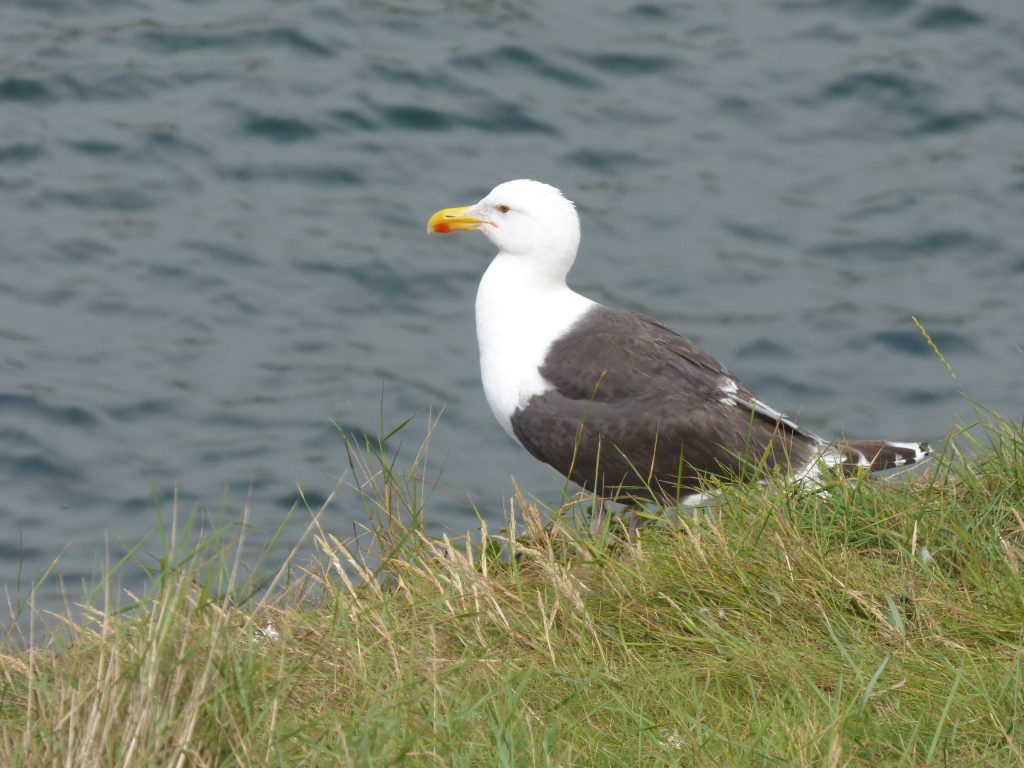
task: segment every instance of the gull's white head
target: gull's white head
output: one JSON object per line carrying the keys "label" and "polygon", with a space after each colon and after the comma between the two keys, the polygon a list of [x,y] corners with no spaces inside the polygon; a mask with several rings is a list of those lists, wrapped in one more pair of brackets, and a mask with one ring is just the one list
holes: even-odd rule
{"label": "gull's white head", "polygon": [[526,261],[537,268],[558,273],[564,278],[574,261],[580,240],[580,226],[575,206],[557,188],[537,181],[521,179],[501,183],[475,205],[439,210],[428,220],[427,230],[432,233],[446,233],[459,230],[480,230],[497,246],[501,255]]}

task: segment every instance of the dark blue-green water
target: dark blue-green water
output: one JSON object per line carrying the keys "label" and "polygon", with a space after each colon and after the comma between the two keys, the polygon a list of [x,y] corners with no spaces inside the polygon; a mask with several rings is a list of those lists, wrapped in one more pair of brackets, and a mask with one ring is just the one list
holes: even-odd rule
{"label": "dark blue-green water", "polygon": [[[347,465],[332,411],[352,430],[444,408],[430,456],[444,483],[427,509],[434,527],[475,528],[473,505],[495,523],[514,476],[540,499],[559,500],[562,481],[511,442],[493,421],[480,391],[472,310],[475,287],[492,250],[481,236],[427,238],[424,221],[437,208],[474,201],[503,179],[532,177],[557,185],[580,205],[584,245],[571,282],[600,301],[646,311],[707,346],[768,401],[824,433],[937,440],[971,412],[910,321],[918,315],[979,402],[1019,419],[1024,403],[1024,8],[1020,0],[789,0],[693,2],[323,2],[6,0],[0,13],[0,583],[11,593],[72,542],[57,568],[69,586],[96,573],[108,537],[114,557],[152,528],[178,485],[185,512],[196,506],[237,510],[252,488],[252,522],[271,531],[293,505],[299,484],[314,499],[328,493]],[[344,534],[366,515],[344,492],[328,513],[327,525]],[[408,458],[427,428],[424,415],[403,436]],[[301,515],[284,533],[282,553],[305,526]]]}

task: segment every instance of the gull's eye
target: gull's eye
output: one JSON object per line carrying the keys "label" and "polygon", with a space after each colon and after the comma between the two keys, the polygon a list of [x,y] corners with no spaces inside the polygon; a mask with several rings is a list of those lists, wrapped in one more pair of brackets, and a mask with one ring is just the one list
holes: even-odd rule
{"label": "gull's eye", "polygon": [[505,214],[509,213],[511,209],[509,205],[503,204],[498,204],[497,209],[500,213]]}

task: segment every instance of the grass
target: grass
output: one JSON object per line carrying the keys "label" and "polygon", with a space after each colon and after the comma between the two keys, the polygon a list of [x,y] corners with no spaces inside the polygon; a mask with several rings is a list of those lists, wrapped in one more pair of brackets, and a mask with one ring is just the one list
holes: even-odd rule
{"label": "grass", "polygon": [[367,533],[360,541],[342,541],[311,522],[318,556],[275,573],[245,572],[239,558],[245,519],[201,535],[174,510],[146,597],[117,596],[113,577],[106,579],[93,607],[63,616],[34,616],[29,637],[9,637],[0,654],[0,765],[164,765],[733,766],[1024,765],[1024,425],[987,418],[978,428],[955,435],[927,471],[895,484],[858,479],[836,486],[826,498],[763,485],[725,488],[714,508],[664,517],[632,537],[614,520],[592,534],[584,517],[586,499],[551,512],[520,496],[509,500],[504,530],[492,532],[486,523],[462,539],[431,539],[422,533],[432,488],[422,451],[402,473],[384,440],[350,446],[350,460],[366,503]]}

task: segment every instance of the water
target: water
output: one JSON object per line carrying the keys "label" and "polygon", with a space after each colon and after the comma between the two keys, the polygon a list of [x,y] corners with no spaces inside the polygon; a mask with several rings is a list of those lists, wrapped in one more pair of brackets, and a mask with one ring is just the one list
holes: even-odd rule
{"label": "water", "polygon": [[[531,176],[559,186],[580,205],[585,234],[572,284],[600,301],[643,310],[703,343],[767,400],[824,433],[937,439],[969,411],[909,320],[919,316],[978,401],[1019,419],[1024,387],[1024,9],[1018,0],[980,0],[964,5],[903,0],[636,3],[320,2],[6,0],[0,13],[0,583],[12,594],[71,542],[57,569],[69,586],[96,573],[108,539],[113,557],[151,530],[178,485],[184,508],[236,511],[251,489],[254,525],[273,530],[303,489],[313,500],[326,496],[347,465],[332,413],[352,432],[444,408],[430,454],[445,483],[429,506],[433,526],[458,531],[475,526],[473,507],[495,522],[514,476],[541,499],[558,500],[561,480],[512,443],[493,421],[480,391],[472,317],[473,291],[492,251],[480,236],[427,238],[424,221],[437,208],[475,201],[501,180]],[[329,512],[328,525],[344,534],[365,514],[347,495]],[[404,438],[407,457],[427,428],[422,414]],[[305,524],[301,514],[284,532],[283,552]]]}

